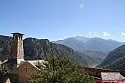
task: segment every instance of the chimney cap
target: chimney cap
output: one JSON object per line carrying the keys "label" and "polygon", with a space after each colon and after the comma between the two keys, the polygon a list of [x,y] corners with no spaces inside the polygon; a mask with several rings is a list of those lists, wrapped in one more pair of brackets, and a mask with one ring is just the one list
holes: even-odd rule
{"label": "chimney cap", "polygon": [[10,34],[16,34],[25,35],[23,33],[19,32],[14,32]]}

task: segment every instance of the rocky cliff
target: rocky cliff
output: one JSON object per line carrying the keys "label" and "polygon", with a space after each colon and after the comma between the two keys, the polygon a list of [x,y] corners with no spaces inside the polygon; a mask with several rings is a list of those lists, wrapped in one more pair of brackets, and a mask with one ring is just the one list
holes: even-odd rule
{"label": "rocky cliff", "polygon": [[[66,45],[56,44],[51,42],[47,39],[41,39],[31,38],[27,38],[23,40],[24,42],[24,58],[27,59],[44,59],[46,55],[46,53],[53,54],[60,56],[66,56],[70,58],[73,62],[78,64],[79,65],[92,66],[100,63],[101,61],[100,59],[88,56],[79,52],[75,51],[69,47],[65,46]],[[10,56],[9,55],[10,46],[12,38],[7,36],[2,36],[1,34],[0,39],[0,56],[3,56],[1,57],[0,58],[2,60],[6,59]]]}

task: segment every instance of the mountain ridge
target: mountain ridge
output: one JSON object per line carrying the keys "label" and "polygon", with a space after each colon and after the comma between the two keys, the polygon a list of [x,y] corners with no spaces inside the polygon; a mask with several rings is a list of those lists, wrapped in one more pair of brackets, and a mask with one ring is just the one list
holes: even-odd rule
{"label": "mountain ridge", "polygon": [[[52,54],[60,56],[66,56],[70,58],[74,63],[78,63],[78,65],[91,66],[96,65],[101,62],[101,60],[97,58],[91,57],[76,51],[75,51],[71,48],[64,45],[58,44],[53,43],[51,42],[47,39],[43,39],[31,38],[32,37],[23,39],[24,53],[24,57],[26,60],[37,59],[44,59],[46,55],[46,53]],[[0,35],[0,59],[3,59],[4,60],[8,58],[9,56],[10,47],[11,43],[12,37],[4,36]]]}
{"label": "mountain ridge", "polygon": [[[75,50],[88,55],[92,56],[96,56],[95,57],[99,55],[101,51],[102,55],[105,55],[102,57],[106,57],[109,52],[122,45],[125,44],[125,42],[120,42],[110,39],[106,39],[108,40],[97,37],[93,38],[89,38],[82,36],[78,36],[74,37],[70,37],[63,40],[51,41],[58,44],[62,44],[72,48]],[[92,54],[91,52],[93,52],[93,55]]]}
{"label": "mountain ridge", "polygon": [[[103,60],[101,64],[96,67],[102,67],[110,69],[114,69],[114,70],[122,68],[123,65],[125,65],[125,44],[121,46],[120,46],[109,53],[107,57]],[[122,63],[123,64],[118,64],[118,63]],[[117,65],[116,66],[116,64],[117,64]],[[120,67],[120,65],[121,65],[121,66]]]}

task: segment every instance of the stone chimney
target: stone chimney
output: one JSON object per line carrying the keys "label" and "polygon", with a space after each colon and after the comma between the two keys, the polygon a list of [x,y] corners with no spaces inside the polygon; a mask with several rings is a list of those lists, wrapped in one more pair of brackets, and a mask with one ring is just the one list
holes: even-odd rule
{"label": "stone chimney", "polygon": [[24,61],[24,55],[23,44],[23,40],[22,39],[24,34],[18,32],[12,33],[10,34],[13,34],[13,38],[11,42],[11,45],[10,54],[9,58],[7,62],[8,66],[11,71],[11,72],[16,74],[17,72],[16,73],[18,66],[19,66],[21,61]]}
{"label": "stone chimney", "polygon": [[23,40],[22,39],[24,34],[22,34],[18,32],[14,33],[11,34],[13,34],[13,38],[11,44],[10,57],[10,59],[24,59],[24,55],[23,44]]}

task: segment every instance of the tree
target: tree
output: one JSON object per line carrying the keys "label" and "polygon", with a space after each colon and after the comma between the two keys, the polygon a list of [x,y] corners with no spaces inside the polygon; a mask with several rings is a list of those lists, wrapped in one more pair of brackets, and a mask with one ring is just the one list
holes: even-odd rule
{"label": "tree", "polygon": [[0,74],[2,75],[2,79],[1,79],[3,83],[4,83],[4,76],[10,73],[10,71],[6,64],[0,64]]}
{"label": "tree", "polygon": [[41,65],[38,61],[38,65],[37,65],[39,69],[38,72],[38,74],[31,74],[31,79],[29,76],[27,81],[30,83],[95,83],[93,79],[90,79],[89,75],[85,72],[83,68],[78,69],[77,65],[72,63],[70,59],[65,57],[55,56],[57,55],[51,55],[47,54],[46,56],[46,60],[49,62],[44,64],[47,66],[45,68],[41,66]]}

